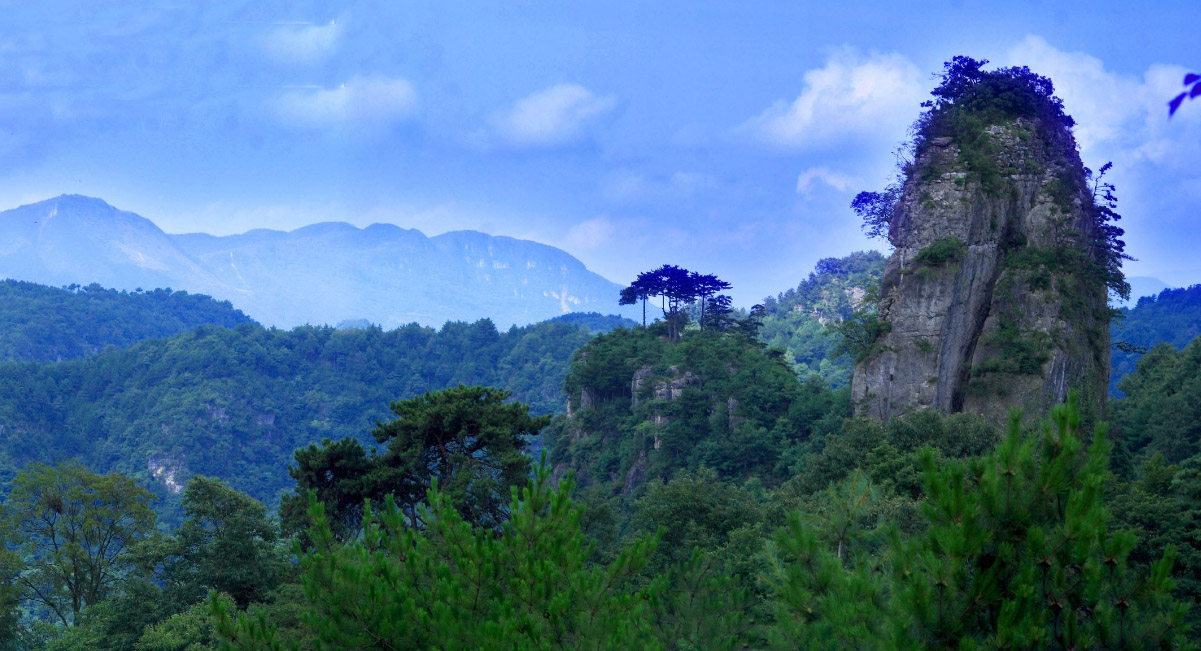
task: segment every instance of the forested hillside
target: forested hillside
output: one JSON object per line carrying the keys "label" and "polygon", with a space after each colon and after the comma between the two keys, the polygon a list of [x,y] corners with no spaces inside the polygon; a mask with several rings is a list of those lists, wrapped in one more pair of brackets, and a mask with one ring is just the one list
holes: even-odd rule
{"label": "forested hillside", "polygon": [[[571,354],[592,336],[587,328],[569,323],[547,322],[499,333],[487,319],[472,323],[449,323],[439,330],[413,325],[393,330],[302,327],[287,332],[243,323],[231,329],[207,325],[173,338],[148,340],[123,350],[114,349],[89,358],[55,364],[13,363],[0,364],[0,469],[6,482],[29,461],[58,461],[76,457],[95,470],[120,471],[144,481],[167,499],[161,512],[176,512],[178,491],[192,474],[215,475],[272,506],[289,481],[286,471],[294,450],[327,437],[367,440],[376,421],[387,416],[389,402],[458,384],[504,387],[539,414],[563,410],[561,388]],[[621,320],[596,316],[589,321],[597,328],[610,327]]]}
{"label": "forested hillside", "polygon": [[[1106,437],[1079,430],[1075,405],[1059,407],[1046,426],[1004,428],[976,417],[924,411],[881,422],[851,417],[847,389],[833,390],[815,376],[801,382],[780,351],[764,346],[748,319],[669,338],[666,325],[611,329],[612,320],[591,318],[599,337],[574,324],[549,322],[500,333],[487,321],[443,327],[267,330],[248,323],[232,329],[211,327],[59,364],[11,363],[0,366],[0,415],[12,493],[2,512],[11,552],[0,559],[0,633],[21,649],[233,648],[361,648],[380,638],[411,648],[488,646],[488,639],[565,639],[567,646],[678,648],[888,648],[899,638],[923,647],[994,638],[999,609],[1015,603],[1025,639],[1102,640],[1106,649],[1149,638],[1183,649],[1201,582],[1198,493],[1199,346],[1157,348],[1123,384],[1129,397],[1113,402],[1112,455]],[[108,589],[80,594],[73,611],[69,583],[45,600],[32,595],[18,577],[57,581],[52,536],[33,517],[59,503],[70,518],[122,518],[114,534],[130,545],[107,561]],[[545,424],[491,389],[425,390],[460,383],[506,383],[543,412],[570,405],[545,432],[552,465],[538,469],[524,493],[508,492],[527,478],[529,433]],[[1050,621],[1045,598],[1073,603],[1075,633]],[[100,476],[63,459],[67,449],[81,450],[84,464],[125,474]],[[1043,566],[1054,580],[1048,596],[1029,590]],[[1116,602],[1134,604],[1120,628],[1112,624]],[[287,477],[293,450],[329,438],[297,455],[302,467]],[[285,493],[284,533],[270,511]],[[148,484],[168,501],[156,505],[138,483]],[[1008,578],[1002,590],[985,581],[989,571]],[[484,607],[463,596],[488,593]],[[311,488],[321,505],[306,503]]]}
{"label": "forested hillside", "polygon": [[601,486],[606,494],[639,497],[647,480],[670,480],[677,472],[709,468],[728,480],[744,480],[752,476],[776,486],[792,476],[797,458],[807,446],[837,427],[851,411],[846,391],[833,391],[816,378],[802,383],[778,353],[745,334],[710,330],[695,332],[674,345],[665,337],[662,323],[646,329],[620,330],[595,338],[577,354],[564,386],[572,409],[552,427],[547,441],[554,460],[576,471],[581,487]]}
{"label": "forested hillside", "polygon": [[167,289],[127,292],[103,288],[96,284],[58,288],[13,280],[2,280],[0,287],[0,360],[52,362],[94,355],[112,346],[123,348],[143,339],[169,337],[191,330],[201,325],[232,327],[252,320],[226,301],[217,301],[207,296]]}
{"label": "forested hillside", "polygon": [[878,286],[886,257],[875,251],[853,253],[843,258],[826,258],[819,261],[814,271],[795,288],[764,300],[765,315],[760,335],[767,344],[787,351],[787,357],[801,377],[816,374],[836,388],[849,385],[853,363],[849,356],[835,354],[838,339],[831,334],[826,326],[849,318],[855,310],[862,306],[868,291]]}
{"label": "forested hillside", "polygon": [[[1187,288],[1167,289],[1154,296],[1142,297],[1134,308],[1123,308],[1111,327],[1111,337],[1114,342],[1122,342],[1149,349],[1160,343],[1167,343],[1179,350],[1201,334],[1201,285],[1194,285]],[[1141,354],[1135,351],[1114,348],[1111,358],[1110,392],[1120,391],[1119,383],[1122,378],[1134,371]]]}

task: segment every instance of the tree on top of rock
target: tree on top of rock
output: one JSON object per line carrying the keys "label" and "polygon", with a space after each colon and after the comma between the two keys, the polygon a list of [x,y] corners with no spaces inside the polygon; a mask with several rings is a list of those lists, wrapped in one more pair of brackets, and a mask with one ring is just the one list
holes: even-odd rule
{"label": "tree on top of rock", "polygon": [[[621,292],[619,304],[630,305],[642,300],[644,312],[642,325],[646,326],[645,309],[647,298],[660,297],[662,311],[669,330],[669,338],[673,341],[679,341],[687,315],[684,309],[700,300],[702,328],[706,324],[705,309],[707,304],[722,298],[718,293],[733,286],[711,274],[701,274],[673,265],[664,265],[652,271],[640,273],[636,280]],[[722,299],[719,303],[728,306],[728,300]]]}

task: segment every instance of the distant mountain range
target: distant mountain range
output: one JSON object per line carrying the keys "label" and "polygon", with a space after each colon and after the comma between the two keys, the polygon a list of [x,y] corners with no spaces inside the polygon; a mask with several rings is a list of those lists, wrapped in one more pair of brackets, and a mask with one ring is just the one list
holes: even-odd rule
{"label": "distant mountain range", "polygon": [[1119,300],[1112,303],[1111,307],[1118,308],[1133,308],[1138,304],[1141,298],[1149,296],[1154,297],[1164,290],[1168,289],[1171,287],[1158,278],[1148,277],[1127,277],[1127,281],[1131,286],[1130,299],[1123,301]]}
{"label": "distant mountain range", "polygon": [[437,326],[449,320],[473,321],[487,316],[501,329],[575,312],[599,312],[635,316],[633,310],[616,305],[620,286],[592,272],[568,253],[545,244],[460,230],[429,238],[415,230],[380,223],[361,229],[345,223],[320,223],[288,232],[261,229],[224,237],[200,234],[167,235],[147,218],[120,210],[97,198],[66,195],[0,213],[0,277],[54,285],[91,284],[126,290],[168,288],[206,294],[225,300],[263,324],[286,328],[304,324],[328,324],[361,319],[389,328],[413,322]]}

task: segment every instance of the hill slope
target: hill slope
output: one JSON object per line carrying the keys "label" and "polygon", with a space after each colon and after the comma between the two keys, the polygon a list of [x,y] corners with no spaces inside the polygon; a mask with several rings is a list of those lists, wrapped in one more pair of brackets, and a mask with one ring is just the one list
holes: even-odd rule
{"label": "hill slope", "polygon": [[504,387],[540,414],[564,408],[561,389],[571,355],[592,336],[584,326],[547,322],[499,333],[488,319],[471,324],[453,321],[438,331],[413,324],[396,330],[304,327],[285,332],[244,322],[233,329],[205,326],[170,339],[151,339],[123,350],[111,349],[93,357],[54,364],[0,363],[0,480],[6,483],[27,462],[78,458],[98,472],[119,471],[143,480],[167,500],[165,514],[177,508],[177,491],[193,473],[217,477],[271,505],[280,491],[293,485],[286,471],[294,450],[327,437],[368,439],[377,419],[392,420],[388,402],[463,383]]}
{"label": "hill slope", "polygon": [[853,362],[848,355],[834,356],[838,341],[827,332],[826,324],[849,318],[854,310],[861,306],[869,288],[878,286],[886,258],[876,251],[853,253],[843,258],[826,258],[819,261],[814,271],[796,287],[764,301],[765,314],[759,334],[766,344],[787,350],[786,356],[801,376],[816,374],[836,388],[849,385]]}
{"label": "hill slope", "polygon": [[[1156,296],[1142,297],[1135,307],[1121,310],[1122,317],[1114,320],[1111,327],[1113,341],[1151,348],[1160,343],[1167,343],[1178,349],[1182,349],[1201,333],[1201,285],[1194,285],[1187,288],[1164,290]],[[1112,367],[1110,379],[1110,393],[1117,395],[1117,383],[1125,376],[1134,372],[1141,355],[1114,349],[1112,353]]]}
{"label": "hill slope", "polygon": [[126,347],[144,339],[174,336],[202,325],[232,327],[252,320],[226,302],[220,302],[203,295],[159,289],[149,292],[125,292],[103,288],[95,284],[83,287],[54,288],[27,282],[7,280],[0,282],[0,349],[0,360],[49,362],[77,358],[99,353],[109,346]]}

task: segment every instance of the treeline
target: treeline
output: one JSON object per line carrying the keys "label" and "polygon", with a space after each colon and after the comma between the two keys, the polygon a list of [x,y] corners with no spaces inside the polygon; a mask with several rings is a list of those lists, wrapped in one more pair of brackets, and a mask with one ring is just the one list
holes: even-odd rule
{"label": "treeline", "polygon": [[2,280],[0,284],[0,341],[0,360],[50,362],[73,359],[97,354],[109,347],[123,348],[144,339],[171,337],[203,325],[232,327],[253,321],[226,301],[215,301],[208,296],[167,289],[128,292],[106,289],[94,283],[87,286],[74,285],[56,288],[15,280]]}
{"label": "treeline", "polygon": [[[585,326],[551,321],[499,333],[489,319],[473,323],[448,323],[439,330],[413,325],[393,330],[304,327],[285,332],[244,323],[232,328],[205,326],[172,338],[146,340],[131,347],[59,364],[8,363],[0,365],[0,476],[6,484],[25,464],[77,458],[90,468],[119,471],[142,481],[161,497],[160,514],[172,523],[179,519],[179,491],[192,473],[223,477],[237,488],[274,507],[289,481],[285,471],[294,450],[324,438],[364,440],[377,419],[386,418],[388,401],[460,384],[503,386],[540,415],[564,409],[561,388],[571,355],[593,335]],[[597,315],[590,324],[601,329],[623,321]]]}
{"label": "treeline", "polygon": [[[845,391],[799,381],[781,358],[743,331],[686,331],[676,344],[663,324],[597,336],[577,353],[565,384],[572,408],[548,427],[548,460],[537,464],[521,453],[546,422],[495,388],[460,387],[393,402],[366,446],[353,439],[331,440],[298,450],[280,516],[221,481],[193,476],[184,491],[181,522],[167,531],[156,525],[148,493],[127,477],[94,475],[76,464],[30,465],[17,478],[2,512],[7,541],[0,618],[13,648],[88,649],[567,648],[1190,648],[1200,581],[1201,455],[1195,405],[1201,403],[1201,338],[1182,351],[1161,346],[1123,383],[1128,397],[1113,403],[1114,428],[1083,429],[1075,402],[1057,407],[1046,421],[1001,425],[970,416],[920,411],[884,423],[850,416]],[[53,535],[91,535],[91,527],[47,527],[47,523],[92,522],[124,543],[101,564],[53,553]],[[90,593],[74,573],[93,566],[105,577]]]}
{"label": "treeline", "polygon": [[[1180,350],[1201,333],[1201,285],[1194,285],[1187,288],[1162,290],[1158,295],[1142,297],[1133,308],[1122,308],[1111,326],[1111,339],[1115,342],[1122,342],[1146,349],[1165,342]],[[1113,395],[1121,379],[1135,370],[1142,353],[1124,346],[1113,350],[1111,357],[1110,391]]]}

